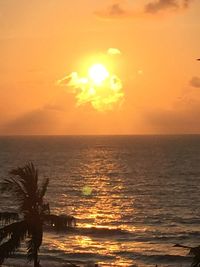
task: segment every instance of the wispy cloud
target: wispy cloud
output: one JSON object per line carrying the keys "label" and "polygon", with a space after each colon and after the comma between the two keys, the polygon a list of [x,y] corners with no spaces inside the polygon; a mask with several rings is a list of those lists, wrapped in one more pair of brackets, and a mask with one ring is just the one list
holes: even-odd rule
{"label": "wispy cloud", "polygon": [[3,133],[10,134],[55,134],[57,129],[57,124],[59,124],[60,116],[60,114],[57,106],[47,105],[39,109],[36,109],[21,115],[2,126],[1,132]]}
{"label": "wispy cloud", "polygon": [[164,109],[148,110],[145,115],[144,117],[146,121],[147,125],[148,123],[154,132],[159,133],[171,134],[186,133],[196,133],[200,131],[199,119],[200,111],[200,102],[193,99],[189,99],[185,102],[186,101],[178,102],[176,103],[176,107],[172,107],[171,109]]}
{"label": "wispy cloud", "polygon": [[122,17],[127,16],[129,11],[124,8],[126,7],[124,7],[122,2],[116,2],[112,4],[107,6],[108,7],[101,9],[103,10],[95,11],[95,13],[96,15],[102,17],[109,17],[107,18],[112,17],[110,18]]}
{"label": "wispy cloud", "polygon": [[176,0],[160,0],[156,1],[153,1],[148,3],[145,7],[145,12],[150,13],[156,13],[162,10],[171,9],[175,10],[175,9],[179,8],[179,6]]}
{"label": "wispy cloud", "polygon": [[110,9],[108,10],[110,15],[115,16],[120,16],[125,14],[126,13],[124,9],[123,9],[119,3],[115,3],[117,4],[114,4],[108,8]]}
{"label": "wispy cloud", "polygon": [[190,84],[191,86],[196,88],[200,88],[200,77],[195,76],[191,78],[193,79],[190,80]]}
{"label": "wispy cloud", "polygon": [[161,13],[159,12],[164,12],[177,11],[185,9],[189,7],[193,0],[150,0],[149,2],[144,5],[143,4],[139,10],[134,10],[134,8],[130,6],[128,8],[125,1],[119,1],[111,4],[101,10],[95,12],[95,14],[101,17],[114,18],[135,17],[142,17],[146,14],[150,14],[155,15]]}
{"label": "wispy cloud", "polygon": [[184,8],[188,8],[192,0],[153,0],[155,1],[151,1],[145,5],[145,12],[154,14],[162,11],[171,10],[179,10]]}
{"label": "wispy cloud", "polygon": [[188,8],[190,4],[193,0],[183,0],[183,7]]}
{"label": "wispy cloud", "polygon": [[119,49],[115,48],[110,48],[107,50],[107,54],[110,55],[120,55],[121,53],[121,51]]}

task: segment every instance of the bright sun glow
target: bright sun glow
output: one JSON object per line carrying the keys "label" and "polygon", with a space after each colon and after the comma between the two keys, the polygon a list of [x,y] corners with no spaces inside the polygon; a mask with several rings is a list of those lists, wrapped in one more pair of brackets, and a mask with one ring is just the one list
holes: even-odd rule
{"label": "bright sun glow", "polygon": [[120,55],[121,52],[117,49],[112,48],[112,51],[106,53],[106,54],[102,59],[96,58],[96,63],[94,60],[91,65],[87,64],[87,60],[84,66],[81,70],[82,73],[85,73],[85,75],[81,75],[77,72],[73,72],[67,76],[57,82],[60,86],[65,86],[73,92],[76,96],[78,106],[83,105],[87,103],[91,104],[93,108],[99,111],[103,111],[112,110],[116,106],[121,104],[124,98],[123,86],[120,78],[113,71],[113,63],[113,59],[116,55]]}
{"label": "bright sun glow", "polygon": [[89,73],[89,77],[93,82],[96,85],[101,85],[104,80],[105,82],[105,79],[109,77],[109,73],[105,67],[101,64],[94,64],[94,65],[90,67],[88,73]]}

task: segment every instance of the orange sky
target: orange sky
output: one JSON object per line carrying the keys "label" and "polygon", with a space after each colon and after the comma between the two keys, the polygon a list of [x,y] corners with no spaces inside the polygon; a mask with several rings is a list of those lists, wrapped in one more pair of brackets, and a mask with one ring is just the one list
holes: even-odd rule
{"label": "orange sky", "polygon": [[[172,0],[122,0],[117,1],[103,0],[99,1],[87,0],[28,0],[0,0],[0,134],[127,134],[200,133],[200,61],[194,60],[200,57],[200,1]],[[122,105],[110,111],[101,112],[94,109],[89,103],[77,107],[75,97],[67,88],[59,87],[56,81],[78,69],[82,62],[96,53],[104,53],[110,47],[118,48],[122,52],[118,64],[118,74],[122,80],[125,97]]]}

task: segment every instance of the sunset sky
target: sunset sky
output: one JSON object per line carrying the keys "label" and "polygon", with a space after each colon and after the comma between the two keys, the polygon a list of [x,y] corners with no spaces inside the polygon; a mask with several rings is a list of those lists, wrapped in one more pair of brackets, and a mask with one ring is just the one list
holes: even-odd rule
{"label": "sunset sky", "polygon": [[[15,134],[149,134],[200,133],[200,61],[195,60],[200,56],[200,1],[174,0],[123,0],[119,1],[103,0],[0,0],[0,135]],[[70,85],[60,86],[58,81],[74,72],[84,73],[84,67],[90,59],[106,54],[109,48],[119,49],[120,55],[110,55],[110,60],[116,69],[115,73],[123,85],[123,101],[111,108],[100,110],[95,109],[90,102],[78,105],[75,93]]]}

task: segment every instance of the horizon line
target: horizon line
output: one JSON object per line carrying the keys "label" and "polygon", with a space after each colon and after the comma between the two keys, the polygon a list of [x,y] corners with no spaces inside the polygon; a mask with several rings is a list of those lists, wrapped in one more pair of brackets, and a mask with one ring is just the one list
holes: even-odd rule
{"label": "horizon line", "polygon": [[200,135],[200,133],[148,133],[146,134],[0,134],[0,137],[82,137],[103,136],[141,136],[195,136]]}

